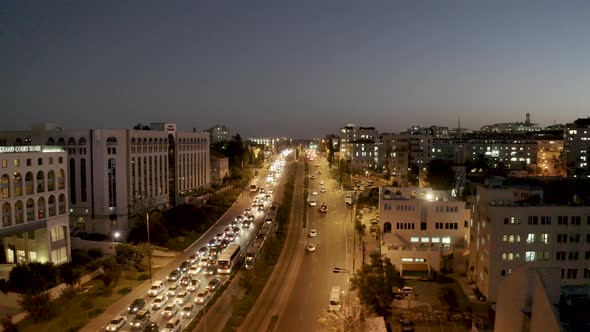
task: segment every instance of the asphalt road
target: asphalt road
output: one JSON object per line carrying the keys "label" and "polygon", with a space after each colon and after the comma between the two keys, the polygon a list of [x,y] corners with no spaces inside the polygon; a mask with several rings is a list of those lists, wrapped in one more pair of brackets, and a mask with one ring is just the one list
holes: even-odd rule
{"label": "asphalt road", "polygon": [[[200,238],[192,245],[179,255],[170,263],[162,268],[152,276],[153,281],[158,280],[165,280],[170,272],[178,267],[182,262],[186,260],[202,246],[206,246],[208,241],[213,238],[219,233],[222,233],[229,223],[234,220],[236,216],[241,215],[247,207],[251,207],[252,199],[256,194],[245,191],[243,194],[225,214]],[[111,319],[119,315],[127,317],[128,323],[118,331],[130,331],[132,327],[128,324],[133,320],[134,315],[127,313],[127,308],[135,298],[144,298],[147,302],[145,308],[150,308],[152,302],[154,298],[146,296],[151,283],[147,280],[127,295],[109,307],[105,312],[89,322],[81,331],[104,331],[106,326]],[[255,213],[256,220],[251,226],[249,230],[243,230],[238,241],[244,251],[255,235],[257,230],[263,221],[266,211]],[[228,275],[205,276],[204,269],[198,274],[198,278],[201,282],[200,289],[191,293],[186,303],[193,303],[193,300],[199,290],[205,287],[210,279],[215,278],[219,278],[223,282],[227,281]],[[159,324],[160,328],[163,328],[169,319],[163,319],[161,312],[164,310],[160,309],[155,311],[151,310],[151,321]],[[225,322],[222,318],[215,319],[210,318],[208,321],[211,326],[216,326]],[[189,318],[182,320],[182,327],[186,326],[193,319],[194,314]],[[261,178],[266,178],[267,170],[261,173]],[[195,310],[199,310],[204,306],[198,303]],[[173,317],[179,316],[180,312]],[[181,305],[178,310],[182,309]]]}
{"label": "asphalt road", "polygon": [[[291,292],[287,295],[286,304],[279,316],[277,324],[273,331],[319,331],[318,320],[323,313],[327,312],[329,299],[330,287],[338,285],[345,291],[342,298],[345,305],[349,294],[349,273],[332,273],[335,267],[352,271],[352,235],[351,208],[344,203],[344,193],[340,191],[336,182],[329,178],[328,163],[323,159],[316,159],[310,162],[310,175],[314,175],[315,179],[310,179],[309,186],[310,198],[316,198],[318,207],[308,207],[308,226],[305,230],[305,237],[299,241],[297,250],[304,253],[304,258],[295,276],[295,284]],[[316,252],[306,252],[305,246],[309,241],[316,244]],[[319,207],[323,202],[327,203],[328,213],[319,213]],[[308,237],[309,229],[317,229],[317,237]],[[321,187],[325,187],[327,192],[321,193]],[[311,195],[313,190],[318,191],[317,195]],[[323,179],[324,185],[319,184]],[[321,175],[316,174],[319,169]]]}

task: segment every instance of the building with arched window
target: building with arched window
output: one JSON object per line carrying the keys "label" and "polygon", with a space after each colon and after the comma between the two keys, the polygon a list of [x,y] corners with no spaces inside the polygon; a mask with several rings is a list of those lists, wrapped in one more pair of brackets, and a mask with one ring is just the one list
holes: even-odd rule
{"label": "building with arched window", "polygon": [[379,204],[380,216],[379,232],[381,239],[381,252],[391,259],[392,263],[401,268],[405,265],[414,266],[418,263],[422,263],[430,268],[424,270],[464,272],[467,266],[466,255],[469,241],[469,222],[471,218],[471,211],[465,202],[453,196],[451,191],[433,190],[429,188],[409,187],[381,187]]}
{"label": "building with arched window", "polygon": [[[1,245],[4,255],[0,255],[0,263],[11,268],[12,264],[36,262],[51,262],[58,265],[70,261],[70,246],[69,229],[67,171],[66,152],[62,149],[57,147],[26,145],[28,146],[0,146],[0,231]],[[9,272],[3,269],[2,273]]]}
{"label": "building with arched window", "polygon": [[[204,191],[211,184],[209,134],[205,132],[178,132],[174,124],[159,123],[132,129],[102,129],[66,130],[53,124],[47,123],[40,125],[35,125],[31,131],[2,132],[0,136],[7,144],[20,145],[34,144],[58,146],[68,153],[64,161],[64,171],[67,175],[69,191],[66,195],[69,202],[70,225],[73,232],[100,233],[112,237],[118,233],[121,238],[125,238],[130,227],[129,216],[149,210],[163,209],[189,200],[190,197]],[[35,184],[35,192],[46,191],[56,186],[57,172],[38,174],[30,174]],[[27,181],[22,174],[20,181]],[[43,181],[36,180],[39,175]]]}

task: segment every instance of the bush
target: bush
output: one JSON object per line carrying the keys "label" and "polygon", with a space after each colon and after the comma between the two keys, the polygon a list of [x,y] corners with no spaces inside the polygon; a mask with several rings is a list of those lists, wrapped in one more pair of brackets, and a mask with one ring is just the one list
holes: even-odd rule
{"label": "bush", "polygon": [[126,288],[123,288],[117,291],[117,293],[122,294],[120,295],[125,295],[131,292],[132,290],[132,288],[128,287],[124,287]]}
{"label": "bush", "polygon": [[103,310],[98,308],[94,309],[93,309],[88,312],[88,317],[91,318],[97,317],[99,315],[103,312]]}
{"label": "bush", "polygon": [[102,258],[104,255],[103,251],[99,248],[90,248],[92,249],[88,249],[87,254],[93,259],[95,259]]}
{"label": "bush", "polygon": [[4,314],[0,320],[0,324],[2,327],[4,332],[16,332],[17,330],[15,325],[12,320],[12,316],[8,314]]}
{"label": "bush", "polygon": [[60,295],[60,297],[64,298],[71,299],[76,296],[77,292],[75,288],[71,286],[68,286],[61,290]]}
{"label": "bush", "polygon": [[20,307],[29,314],[32,319],[37,322],[50,318],[51,314],[51,300],[50,296],[48,292],[42,292],[38,294],[31,293],[21,294],[17,301]]}
{"label": "bush", "polygon": [[87,310],[93,308],[94,304],[92,300],[88,298],[85,298],[85,299],[81,301],[80,306],[81,309]]}

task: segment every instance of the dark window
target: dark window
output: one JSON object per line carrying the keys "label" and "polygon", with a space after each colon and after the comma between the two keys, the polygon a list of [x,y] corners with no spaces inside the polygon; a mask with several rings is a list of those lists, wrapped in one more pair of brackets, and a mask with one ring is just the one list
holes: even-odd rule
{"label": "dark window", "polygon": [[421,222],[421,228],[419,229],[424,230],[428,229],[427,228],[427,223],[425,222]]}
{"label": "dark window", "polygon": [[116,188],[117,187],[116,180],[116,163],[115,159],[112,158],[108,160],[108,187],[109,203],[109,207],[116,207],[117,205]]}
{"label": "dark window", "polygon": [[86,164],[86,160],[84,157],[80,162],[80,170],[81,198],[81,202],[83,203],[87,202],[87,177],[86,179],[87,173]]}
{"label": "dark window", "polygon": [[76,198],[76,169],[75,165],[76,165],[75,161],[72,157],[70,160],[69,170],[70,190],[70,200],[71,204],[75,204],[77,203]]}

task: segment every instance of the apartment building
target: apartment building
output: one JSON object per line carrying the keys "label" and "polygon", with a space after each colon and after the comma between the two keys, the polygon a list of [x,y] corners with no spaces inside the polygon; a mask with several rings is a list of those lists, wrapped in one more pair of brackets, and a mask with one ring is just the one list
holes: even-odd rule
{"label": "apartment building", "polygon": [[[556,267],[560,269],[560,285],[576,285],[590,282],[590,270],[588,266],[590,259],[590,206],[576,203],[551,202],[546,196],[559,196],[570,195],[563,190],[555,189],[561,192],[545,195],[541,184],[528,181],[505,180],[500,177],[475,186],[472,224],[470,228],[470,249],[468,277],[487,300],[496,303],[499,286],[504,278],[510,275],[513,270],[521,266],[549,268]],[[566,201],[573,202],[576,196],[572,194]]]}
{"label": "apartment building", "polygon": [[[10,264],[2,267],[12,268],[12,264],[36,262],[51,262],[57,265],[65,263],[71,260],[71,250],[69,226],[68,181],[67,154],[61,147],[29,145],[27,146],[0,146],[0,214],[2,222],[0,226],[0,241],[3,253],[0,264]],[[1,269],[4,274],[9,270]]]}
{"label": "apartment building", "polygon": [[118,232],[123,239],[129,230],[129,215],[155,209],[161,209],[183,202],[189,197],[204,189],[210,184],[209,147],[209,134],[204,132],[177,132],[175,124],[165,123],[154,123],[149,126],[143,126],[144,130],[130,129],[102,129],[66,130],[54,124],[45,123],[33,126],[32,131],[6,132],[0,133],[0,137],[7,142],[16,145],[44,144],[61,147],[67,152],[70,216],[70,225],[72,230],[92,233],[100,233],[111,236]]}
{"label": "apartment building", "polygon": [[580,118],[565,126],[564,142],[565,160],[568,175],[586,175],[590,174],[588,160],[590,157],[590,118]]}
{"label": "apartment building", "polygon": [[384,173],[389,175],[389,178],[393,183],[403,187],[408,185],[409,163],[410,156],[409,151],[409,141],[401,141],[396,139],[396,134],[388,133],[383,133],[379,139],[381,142],[380,146],[379,161],[380,168]]}
{"label": "apartment building", "polygon": [[463,135],[462,141],[463,151],[459,151],[458,156],[463,156],[457,160],[461,163],[470,162],[474,163],[483,158],[492,168],[496,168],[502,165],[507,169],[530,169],[534,170],[536,168],[538,147],[536,138],[529,136],[520,134],[516,135],[510,134],[484,133],[479,133]]}
{"label": "apartment building", "polygon": [[428,188],[408,187],[381,187],[379,195],[380,228],[381,236],[381,253],[386,255],[397,266],[403,268],[404,264],[425,263],[429,265],[432,270],[439,271],[445,270],[458,272],[465,271],[467,264],[465,254],[468,248],[469,224],[471,217],[471,210],[464,202],[453,196],[451,191],[441,191]]}
{"label": "apartment building", "polygon": [[220,142],[227,141],[231,140],[231,135],[230,131],[226,126],[217,124],[217,125],[211,127],[206,130],[210,135],[210,143],[213,144]]}
{"label": "apartment building", "polygon": [[353,124],[349,124],[340,129],[340,149],[339,158],[348,163],[350,168],[355,170],[370,169],[378,170],[379,160],[378,137],[377,130],[373,127],[358,127]]}

